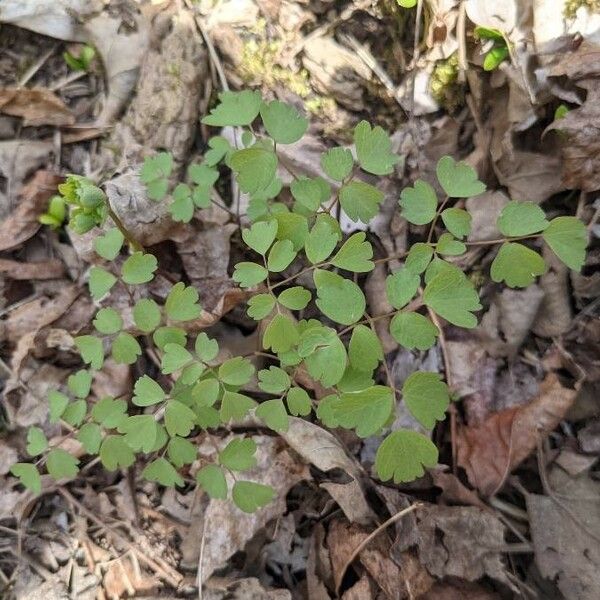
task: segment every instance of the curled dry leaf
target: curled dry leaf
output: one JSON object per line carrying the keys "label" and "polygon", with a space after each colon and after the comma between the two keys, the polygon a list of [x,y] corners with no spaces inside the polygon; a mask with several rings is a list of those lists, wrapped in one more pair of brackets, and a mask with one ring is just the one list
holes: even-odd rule
{"label": "curled dry leaf", "polygon": [[508,409],[495,413],[480,425],[472,427],[463,426],[459,429],[456,441],[459,465],[466,470],[470,483],[486,496],[494,494],[502,485],[506,478],[536,447],[539,437],[553,430],[563,418],[569,408],[573,404],[578,390],[564,387],[555,373],[548,373],[541,385],[538,395],[527,405]]}
{"label": "curled dry leaf", "polygon": [[21,198],[16,208],[0,225],[0,251],[12,249],[20,245],[34,235],[41,226],[37,218],[45,211],[49,199],[57,190],[57,186],[63,179],[50,171],[39,170],[31,181],[22,189]]}
{"label": "curled dry leaf", "polygon": [[305,420],[290,416],[288,430],[280,433],[281,437],[307,462],[326,472],[336,468],[341,469],[353,478],[346,484],[328,483],[322,485],[339,505],[350,521],[364,524],[373,523],[374,515],[365,498],[360,482],[361,469],[357,462],[350,458],[342,446],[333,435],[321,427]]}
{"label": "curled dry leaf", "polygon": [[70,110],[64,103],[53,91],[43,88],[9,88],[0,89],[0,112],[5,114],[22,118],[24,126],[35,126],[48,125],[59,126],[71,125],[75,122],[75,118]]}

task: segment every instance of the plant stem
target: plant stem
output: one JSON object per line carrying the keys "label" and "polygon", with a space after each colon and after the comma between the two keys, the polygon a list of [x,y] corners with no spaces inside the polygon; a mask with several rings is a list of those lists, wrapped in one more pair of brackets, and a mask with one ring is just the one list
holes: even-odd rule
{"label": "plant stem", "polygon": [[106,200],[106,205],[108,214],[116,226],[122,234],[133,250],[144,252],[144,247],[133,236],[125,226],[121,220],[111,207],[108,200]]}
{"label": "plant stem", "polygon": [[271,290],[284,285],[296,279],[302,275],[307,273],[317,268],[330,264],[326,262],[321,262],[306,268],[291,276],[281,281],[271,285]]}

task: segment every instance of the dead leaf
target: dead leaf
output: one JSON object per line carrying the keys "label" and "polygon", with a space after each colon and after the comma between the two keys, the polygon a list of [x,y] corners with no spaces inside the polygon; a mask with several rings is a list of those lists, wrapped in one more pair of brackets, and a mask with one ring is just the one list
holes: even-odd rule
{"label": "dead leaf", "polygon": [[322,523],[317,523],[313,529],[310,541],[308,556],[306,564],[306,573],[308,596],[311,600],[331,600],[331,596],[327,590],[326,584],[333,587],[333,578],[331,568],[331,561],[328,549],[324,544],[325,532]]}
{"label": "dead leaf", "polygon": [[205,586],[202,596],[203,600],[292,600],[291,594],[288,590],[280,589],[267,589],[255,578],[245,578],[233,581],[225,580],[221,580],[209,581]]}
{"label": "dead leaf", "polygon": [[577,390],[564,387],[555,373],[549,373],[541,384],[539,393],[528,405],[504,410],[494,414],[480,425],[473,427],[464,426],[458,429],[457,441],[458,464],[466,470],[470,483],[486,496],[492,495],[500,489],[507,476],[535,449],[538,439],[554,429],[563,418],[577,395]]}
{"label": "dead leaf", "polygon": [[462,600],[466,599],[471,600],[502,600],[500,595],[474,583],[459,581],[453,581],[452,583],[448,582],[437,583],[424,595],[419,598],[419,600]]}
{"label": "dead leaf", "polygon": [[319,37],[307,40],[304,46],[304,55],[303,62],[304,66],[310,73],[313,84],[320,92],[336,99],[339,103],[352,110],[360,110],[364,107],[363,100],[363,83],[371,79],[371,71],[362,61],[357,59],[354,53],[339,44],[330,37]]}
{"label": "dead leaf", "polygon": [[474,506],[484,510],[486,506],[479,498],[475,492],[467,488],[456,476],[449,472],[445,472],[438,468],[428,470],[435,486],[441,488],[443,492],[441,498],[446,502],[456,504]]}
{"label": "dead leaf", "polygon": [[572,478],[559,468],[554,467],[549,474],[549,482],[558,500],[548,496],[529,493],[526,497],[527,510],[529,517],[536,564],[543,576],[555,581],[566,600],[595,600],[600,597],[600,545],[597,541],[600,537],[600,503],[596,502],[600,494],[600,482],[592,480],[587,473]]}
{"label": "dead leaf", "polygon": [[10,313],[4,324],[5,335],[9,342],[16,343],[20,337],[30,332],[36,332],[55,321],[68,310],[70,306],[81,292],[77,285],[67,285],[53,298],[43,297],[37,298],[18,307]]}
{"label": "dead leaf", "polygon": [[368,576],[364,576],[341,596],[341,600],[367,600],[374,599],[375,597],[372,592],[370,582]]}
{"label": "dead leaf", "polygon": [[556,120],[547,129],[562,132],[564,160],[562,164],[563,182],[566,188],[593,191],[600,189],[600,114],[599,110],[600,96],[600,48],[596,45],[584,41],[576,51],[566,54],[558,64],[548,72],[553,77],[566,76],[571,82],[587,91],[586,100],[580,108],[569,111],[564,118]]}
{"label": "dead leaf", "polygon": [[75,122],[75,118],[71,111],[55,93],[48,89],[42,88],[9,88],[0,89],[0,112],[5,114],[22,118],[24,126],[32,126],[51,125],[59,127],[67,125],[71,125]]}
{"label": "dead leaf", "polygon": [[322,485],[339,505],[350,521],[368,525],[373,522],[375,516],[366,500],[360,483],[362,472],[360,465],[350,458],[342,446],[334,436],[323,428],[308,421],[294,417],[290,417],[288,430],[279,434],[305,461],[312,464],[322,471],[327,472],[333,469],[341,469],[352,478],[350,482],[342,484],[334,483],[326,483]]}
{"label": "dead leaf", "polygon": [[[258,447],[256,454],[258,465],[245,473],[243,478],[274,487],[275,493],[274,500],[265,507],[251,514],[242,513],[232,502],[211,500],[204,514],[204,548],[201,569],[202,581],[206,581],[216,569],[226,564],[230,556],[243,549],[247,542],[272,519],[281,516],[286,510],[286,494],[291,487],[308,476],[307,468],[294,459],[287,449],[281,447],[281,442],[275,438],[254,436],[254,440]],[[200,542],[196,539],[197,551],[200,552]]]}
{"label": "dead leaf", "polygon": [[[399,600],[408,596],[405,585],[401,584],[402,580],[399,567],[389,558],[389,544],[384,535],[379,535],[373,539],[365,549],[360,552],[358,558],[368,572],[390,600]],[[355,550],[368,537],[368,532],[356,525],[337,520],[332,522],[327,537],[327,542],[330,552],[336,589],[339,589],[345,574],[344,568]]]}
{"label": "dead leaf", "polygon": [[10,278],[18,280],[47,279],[57,279],[64,276],[64,266],[61,260],[55,259],[37,262],[27,262],[27,263],[6,259],[0,259],[0,272]]}
{"label": "dead leaf", "polygon": [[468,237],[468,241],[477,241],[497,239],[501,236],[496,224],[502,210],[509,202],[509,198],[501,191],[487,191],[480,195],[469,198],[466,202],[466,209],[470,214],[472,219],[471,232]]}
{"label": "dead leaf", "polygon": [[31,181],[22,189],[21,198],[17,207],[0,225],[0,251],[7,250],[17,247],[34,235],[41,226],[37,218],[45,211],[49,199],[57,190],[57,186],[63,178],[49,171],[39,170]]}
{"label": "dead leaf", "polygon": [[428,506],[417,513],[420,540],[418,546],[419,559],[431,574],[438,578],[455,577],[469,581],[476,581],[486,576],[510,586],[505,570],[501,549],[505,545],[504,536],[505,527],[493,514],[475,507],[456,507]]}

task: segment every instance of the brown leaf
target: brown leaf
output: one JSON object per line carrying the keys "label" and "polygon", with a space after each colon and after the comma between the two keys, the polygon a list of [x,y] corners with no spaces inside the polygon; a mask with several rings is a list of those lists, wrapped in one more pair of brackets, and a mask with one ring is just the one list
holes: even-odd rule
{"label": "brown leaf", "polygon": [[566,76],[578,86],[587,90],[586,100],[580,108],[569,111],[564,118],[556,120],[549,126],[548,130],[556,130],[562,133],[564,160],[562,166],[563,182],[566,188],[592,191],[600,189],[600,49],[595,45],[583,42],[576,51],[568,54],[550,71],[550,75],[558,77]]}
{"label": "brown leaf", "polygon": [[431,574],[439,578],[456,577],[470,581],[476,581],[485,576],[507,584],[508,580],[500,549],[504,544],[504,525],[491,513],[475,507],[455,507],[429,506],[418,512],[420,539],[418,547],[420,561]]}
{"label": "brown leaf", "polygon": [[[242,513],[232,502],[225,502],[218,500],[211,500],[204,514],[204,547],[201,568],[201,580],[206,581],[215,570],[226,564],[229,558],[236,552],[242,550],[247,542],[272,519],[283,515],[286,510],[286,496],[289,489],[298,482],[308,477],[308,469],[301,463],[275,438],[264,436],[254,436],[254,440],[257,444],[256,458],[258,463],[256,467],[244,472],[243,478],[273,487],[275,491],[274,500],[263,508],[251,514]],[[205,454],[214,453],[214,447],[206,447]],[[200,550],[199,540],[194,540],[197,554]],[[224,448],[229,439],[222,442]],[[233,483],[230,478],[229,485]],[[196,569],[198,559],[196,556]]]}
{"label": "brown leaf", "polygon": [[600,596],[600,505],[597,501],[600,493],[600,482],[592,480],[587,473],[577,477],[571,477],[559,468],[553,468],[549,475],[549,483],[558,499],[538,494],[528,494],[526,498],[527,510],[529,517],[536,564],[543,576],[554,581],[567,600],[596,600]]}
{"label": "brown leaf", "polygon": [[70,285],[63,288],[55,297],[51,299],[47,297],[37,298],[20,306],[11,312],[5,323],[5,334],[9,341],[13,343],[17,342],[19,338],[29,332],[38,331],[43,327],[52,323],[65,313],[80,293],[80,289],[75,285]]}
{"label": "brown leaf", "polygon": [[[382,534],[373,539],[367,547],[361,551],[358,557],[360,561],[379,586],[391,600],[399,600],[407,596],[405,585],[399,585],[401,578],[400,569],[389,557],[389,542]],[[355,550],[366,538],[368,534],[365,530],[357,525],[350,524],[340,521],[334,521],[331,525],[327,537],[327,542],[330,552],[336,589],[339,588],[345,574],[344,568]]]}
{"label": "brown leaf", "polygon": [[48,200],[56,192],[58,184],[62,181],[61,177],[49,171],[39,170],[31,181],[23,188],[18,206],[0,225],[0,250],[7,250],[17,247],[34,235],[41,226],[37,218],[45,211]]}
{"label": "brown leaf", "polygon": [[506,477],[536,448],[538,437],[553,430],[563,418],[569,408],[573,404],[578,390],[563,387],[555,373],[549,373],[541,384],[539,394],[527,405],[504,410],[494,414],[478,426],[472,427],[463,426],[458,430],[457,441],[458,462],[466,471],[470,482],[485,496],[494,494],[502,485]]}
{"label": "brown leaf", "polygon": [[436,583],[427,593],[418,599],[421,600],[501,600],[501,596],[477,584],[457,580],[451,583],[447,582]]}
{"label": "brown leaf", "polygon": [[29,280],[36,279],[40,280],[61,278],[64,274],[64,265],[59,259],[52,259],[45,261],[25,263],[7,259],[0,259],[0,272],[10,278],[18,280]]}
{"label": "brown leaf", "polygon": [[57,126],[72,125],[75,121],[75,117],[61,99],[51,90],[44,88],[5,88],[0,90],[0,113],[23,118],[23,126],[31,126],[50,125]]}

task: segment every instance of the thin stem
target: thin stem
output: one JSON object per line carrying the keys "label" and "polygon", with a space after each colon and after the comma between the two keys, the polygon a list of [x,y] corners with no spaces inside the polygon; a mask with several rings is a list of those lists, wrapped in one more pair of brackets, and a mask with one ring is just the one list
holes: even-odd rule
{"label": "thin stem", "polygon": [[107,199],[106,204],[108,214],[116,226],[122,234],[134,251],[144,251],[142,244],[137,241],[125,226],[121,220],[111,207]]}
{"label": "thin stem", "polygon": [[427,239],[427,243],[430,244],[432,240],[435,227],[440,216],[445,206],[448,202],[450,198],[447,195],[438,208],[435,215],[430,227]]}
{"label": "thin stem", "polygon": [[469,242],[468,241],[462,242],[468,246],[479,246],[501,244],[501,243],[510,242],[528,239],[536,239],[542,236],[539,234],[535,234],[533,235],[528,235],[495,239],[491,240],[485,240]]}
{"label": "thin stem", "polygon": [[321,262],[306,268],[291,276],[281,281],[271,285],[271,290],[287,284],[288,283],[296,279],[302,275],[307,273],[315,269],[330,264],[327,262]]}

